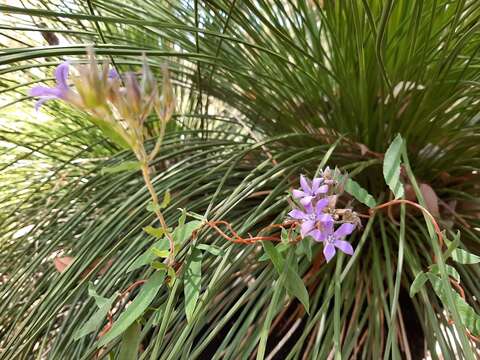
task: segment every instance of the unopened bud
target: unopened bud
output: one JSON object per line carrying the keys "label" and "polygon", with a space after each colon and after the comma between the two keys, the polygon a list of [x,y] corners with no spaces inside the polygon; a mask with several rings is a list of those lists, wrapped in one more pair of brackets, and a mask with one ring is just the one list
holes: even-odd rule
{"label": "unopened bud", "polygon": [[156,100],[155,109],[160,120],[160,121],[165,123],[169,121],[173,114],[175,107],[175,99],[171,82],[167,66],[163,66],[162,69],[163,76],[162,93],[160,98],[157,102]]}

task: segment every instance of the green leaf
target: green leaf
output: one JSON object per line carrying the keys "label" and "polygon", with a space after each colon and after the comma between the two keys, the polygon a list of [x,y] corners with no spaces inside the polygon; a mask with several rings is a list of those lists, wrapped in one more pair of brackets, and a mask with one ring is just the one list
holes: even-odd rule
{"label": "green leaf", "polygon": [[147,211],[152,212],[160,211],[161,210],[167,208],[170,203],[171,199],[171,195],[169,190],[167,190],[164,195],[163,199],[161,203],[157,205],[150,201],[147,206]]}
{"label": "green leaf", "polygon": [[129,306],[124,310],[118,319],[114,322],[112,327],[98,342],[98,347],[103,346],[122,334],[129,326],[139,318],[148,307],[155,297],[158,291],[161,287],[165,278],[165,272],[155,272],[142,287],[140,291]]}
{"label": "green leaf", "polygon": [[160,206],[155,204],[151,201],[147,204],[146,210],[147,208],[147,211],[152,212],[156,212],[157,210],[161,210]]}
{"label": "green leaf", "polygon": [[410,297],[413,297],[416,293],[420,291],[420,290],[425,284],[428,279],[428,276],[422,271],[416,275],[416,276],[410,287]]}
{"label": "green leaf", "polygon": [[447,245],[448,246],[447,249],[443,255],[443,257],[444,261],[449,258],[452,254],[454,250],[456,250],[460,243],[460,231],[457,231],[455,235],[454,233],[454,237],[453,241],[451,241],[444,235],[445,242]]}
{"label": "green leaf", "polygon": [[150,250],[156,257],[165,258],[167,258],[169,256],[170,252],[169,250],[159,250],[159,249],[155,247],[151,247]]}
{"label": "green leaf", "polygon": [[153,325],[156,326],[161,323],[163,317],[165,312],[166,304],[167,303],[162,303],[159,308],[155,310]]}
{"label": "green leaf", "polygon": [[262,245],[266,254],[270,259],[279,275],[281,275],[284,267],[284,262],[285,262],[282,256],[278,250],[271,242],[267,241],[262,241]]}
{"label": "green leaf", "polygon": [[461,249],[457,249],[453,251],[451,255],[453,260],[457,262],[457,263],[466,264],[475,264],[480,262],[480,257],[469,252]]}
{"label": "green leaf", "polygon": [[[289,249],[290,245],[289,243],[281,243],[276,246],[275,247],[278,253],[281,253]],[[265,261],[271,258],[269,256],[266,252],[257,260],[260,261]]]}
{"label": "green leaf", "polygon": [[106,167],[102,168],[101,173],[102,175],[107,174],[120,172],[133,171],[140,170],[141,166],[140,162],[136,161],[126,161],[117,165],[109,167]]}
{"label": "green leaf", "polygon": [[176,273],[174,268],[168,265],[158,261],[153,261],[151,264],[151,266],[157,270],[162,271],[166,271],[168,276],[170,277],[169,285],[172,285],[176,278]]}
{"label": "green leaf", "polygon": [[94,124],[100,128],[105,136],[113,142],[122,148],[126,149],[130,149],[130,146],[126,140],[122,136],[115,128],[112,124],[102,119],[91,117],[87,118]]}
{"label": "green leaf", "polygon": [[[447,274],[458,282],[460,282],[460,276],[457,270],[453,267],[449,265],[445,265],[447,273]],[[430,266],[430,271],[431,273],[439,275],[440,273],[439,265],[438,264],[434,264]]]}
{"label": "green leaf", "polygon": [[149,264],[156,259],[156,255],[152,252],[152,248],[159,250],[169,250],[169,244],[168,239],[164,238],[155,243],[146,250],[143,254],[139,255],[131,265],[127,268],[126,273],[137,269],[141,267]]}
{"label": "green leaf", "polygon": [[185,224],[187,213],[186,209],[182,209],[182,213],[178,220],[178,226],[183,226]]}
{"label": "green leaf", "polygon": [[310,263],[312,259],[312,241],[310,237],[306,237],[299,242],[297,244],[295,252],[298,256],[305,255]]}
{"label": "green leaf", "polygon": [[401,198],[404,194],[404,189],[403,185],[400,181],[401,161],[401,156],[403,144],[403,140],[399,133],[390,145],[385,154],[383,165],[383,174],[386,182],[389,187],[393,193],[396,199]]}
{"label": "green leaf", "polygon": [[201,286],[201,275],[202,253],[199,249],[193,248],[184,276],[185,311],[188,323],[190,323],[200,294]]}
{"label": "green leaf", "polygon": [[466,303],[464,299],[455,291],[453,291],[450,286],[446,289],[442,286],[441,279],[437,276],[429,273],[428,277],[437,295],[442,301],[445,307],[447,306],[446,295],[445,291],[450,291],[454,301],[455,307],[458,312],[460,319],[462,323],[472,334],[476,336],[480,335],[480,317],[470,305]]}
{"label": "green leaf", "polygon": [[167,190],[164,195],[162,202],[160,205],[160,209],[165,209],[170,204],[171,200],[171,194],[169,190]]}
{"label": "green leaf", "polygon": [[185,216],[189,215],[188,216],[201,221],[204,222],[208,220],[202,215],[198,214],[194,212],[186,211],[186,209],[179,209],[182,210],[182,216],[184,212]]}
{"label": "green leaf", "polygon": [[143,230],[148,234],[157,238],[162,238],[164,234],[164,229],[162,228],[155,228],[152,226],[148,226],[143,228]]}
{"label": "green leaf", "polygon": [[92,315],[84,325],[75,332],[73,336],[75,340],[79,339],[98,329],[106,319],[107,315],[113,304],[118,295],[117,293],[113,294],[110,298],[106,298],[99,296],[94,288],[92,283],[89,284],[88,292],[90,296],[94,298],[95,302],[99,309]]}
{"label": "green leaf", "polygon": [[141,326],[139,322],[135,321],[132,325],[130,325],[123,335],[119,352],[118,360],[136,360],[138,357],[139,350],[141,339]]}
{"label": "green leaf", "polygon": [[193,231],[197,230],[198,229],[202,226],[203,222],[197,220],[193,220],[193,221],[188,222],[183,225],[180,225],[174,230],[173,235],[174,242],[179,245],[183,245],[183,243],[191,238]]}
{"label": "green leaf", "polygon": [[362,187],[355,181],[349,178],[347,178],[345,182],[344,189],[345,191],[351,195],[357,200],[371,208],[375,207],[377,205],[376,201],[372,195],[371,195]]}
{"label": "green leaf", "polygon": [[306,256],[309,262],[313,261],[312,260],[312,246],[313,242],[308,239],[304,239],[302,242],[303,249]]}
{"label": "green leaf", "polygon": [[204,244],[197,244],[196,247],[198,249],[206,251],[210,253],[215,256],[222,256],[225,254],[225,250],[220,248],[220,247],[214,245]]}
{"label": "green leaf", "polygon": [[304,283],[302,279],[299,275],[291,266],[287,264],[284,269],[286,278],[284,283],[287,291],[290,295],[297,298],[303,305],[307,313],[309,313],[309,295]]}

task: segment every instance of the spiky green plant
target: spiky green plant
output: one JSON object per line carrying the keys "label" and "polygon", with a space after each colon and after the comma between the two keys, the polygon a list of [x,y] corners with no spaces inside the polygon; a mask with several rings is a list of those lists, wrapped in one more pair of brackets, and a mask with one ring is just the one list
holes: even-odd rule
{"label": "spiky green plant", "polygon": [[[478,354],[480,298],[478,258],[459,249],[479,254],[479,158],[480,2],[473,0],[252,1],[248,0],[212,1],[91,0],[79,1],[22,0],[14,3],[1,1],[0,110],[1,163],[0,322],[0,359],[86,359],[100,357],[154,359],[211,359],[444,358],[474,359]],[[372,213],[352,240],[357,253],[325,265],[319,246],[313,247],[313,256],[300,255],[292,260],[309,292],[309,314],[297,299],[285,295],[285,276],[279,275],[270,261],[261,261],[265,250],[258,244],[233,244],[210,228],[202,228],[195,239],[188,236],[175,258],[181,266],[171,287],[156,278],[159,288],[152,301],[126,331],[100,347],[108,319],[101,317],[89,335],[77,336],[99,311],[92,293],[97,292],[97,304],[105,304],[118,292],[153,274],[149,265],[127,271],[155,240],[141,229],[155,223],[155,216],[146,209],[150,196],[138,171],[110,172],[106,168],[134,160],[133,154],[109,141],[82,113],[58,102],[51,102],[36,114],[27,89],[50,79],[53,68],[66,58],[83,63],[86,45],[93,45],[98,56],[110,61],[119,71],[139,70],[143,52],[160,79],[160,66],[169,64],[178,106],[164,140],[162,150],[150,165],[154,173],[153,184],[158,195],[170,191],[172,199],[164,214],[168,225],[175,227],[182,207],[209,220],[226,220],[244,238],[268,225],[281,222],[290,208],[286,195],[302,173],[312,175],[326,163],[346,171],[380,203],[392,197],[381,170],[384,153],[399,132],[404,140],[396,156],[403,163],[401,179],[405,186],[404,197],[429,209],[444,232],[443,247],[430,219],[415,208],[397,205]],[[186,321],[184,288],[185,268],[194,260],[193,252],[204,244],[199,298]],[[112,312],[114,325],[132,300],[147,296],[147,285],[140,285],[125,293]],[[153,149],[158,132],[154,115],[147,123],[147,149]],[[355,200],[352,205],[356,211],[367,214],[367,207]]]}

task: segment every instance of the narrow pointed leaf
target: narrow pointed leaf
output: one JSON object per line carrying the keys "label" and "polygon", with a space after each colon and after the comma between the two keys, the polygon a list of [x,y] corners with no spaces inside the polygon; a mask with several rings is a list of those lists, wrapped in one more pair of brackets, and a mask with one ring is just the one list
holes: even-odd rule
{"label": "narrow pointed leaf", "polygon": [[416,276],[410,287],[410,297],[412,297],[417,293],[418,293],[423,286],[424,286],[428,279],[427,275],[422,271],[423,272],[419,272]]}
{"label": "narrow pointed leaf", "polygon": [[188,322],[191,322],[194,311],[200,294],[201,286],[201,275],[202,253],[199,249],[194,248],[190,257],[184,276],[184,283],[185,305],[185,311]]}
{"label": "narrow pointed leaf", "polygon": [[131,171],[135,171],[140,169],[141,165],[138,161],[126,161],[116,165],[102,168],[101,172],[102,174],[106,174],[122,172]]}
{"label": "narrow pointed leaf", "polygon": [[377,204],[373,196],[368,193],[368,192],[355,181],[349,178],[348,178],[345,183],[344,188],[345,191],[351,195],[357,200],[371,208],[375,207]]}
{"label": "narrow pointed leaf", "polygon": [[138,357],[141,338],[141,326],[139,322],[135,321],[125,332],[122,338],[121,345],[118,357],[118,360],[136,360]]}
{"label": "narrow pointed leaf", "polygon": [[140,317],[154,299],[158,291],[163,284],[165,277],[165,272],[155,272],[142,287],[140,291],[129,306],[124,310],[118,319],[114,322],[112,328],[98,341],[98,347],[101,347],[114,339],[121,334],[135,321]]}
{"label": "narrow pointed leaf", "polygon": [[400,180],[401,160],[401,156],[403,144],[403,140],[399,133],[390,145],[385,154],[383,165],[383,174],[386,182],[389,187],[393,193],[396,199],[401,198],[404,194],[404,189],[403,185]]}
{"label": "narrow pointed leaf", "polygon": [[93,286],[93,284],[89,283],[89,295],[94,298],[96,304],[98,309],[87,321],[84,325],[75,332],[73,336],[75,340],[77,340],[99,329],[102,324],[106,321],[107,315],[113,303],[117,297],[117,293],[113,294],[110,298],[106,298],[98,295],[96,291]]}
{"label": "narrow pointed leaf", "polygon": [[453,260],[457,262],[457,263],[466,264],[473,264],[480,263],[480,257],[469,252],[461,249],[457,249],[453,251],[451,255]]}

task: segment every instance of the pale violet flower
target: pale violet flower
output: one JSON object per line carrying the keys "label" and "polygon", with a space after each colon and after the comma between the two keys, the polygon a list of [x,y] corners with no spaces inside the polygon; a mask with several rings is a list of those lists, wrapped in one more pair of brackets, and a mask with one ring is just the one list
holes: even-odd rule
{"label": "pale violet flower", "polygon": [[[346,236],[351,234],[356,227],[355,222],[358,217],[353,213],[347,209],[336,209],[334,200],[337,194],[326,195],[329,191],[329,185],[331,185],[334,192],[337,184],[337,169],[333,173],[328,167],[320,173],[322,177],[316,178],[310,181],[302,175],[300,178],[301,190],[293,190],[292,194],[296,199],[300,199],[301,206],[292,210],[288,213],[289,217],[295,220],[300,227],[301,238],[312,237],[315,241],[324,243],[323,253],[327,262],[331,261],[335,255],[337,249],[349,255],[353,255],[354,250],[351,244],[344,240]],[[340,223],[337,229],[335,231],[335,223]]]}
{"label": "pale violet flower", "polygon": [[329,197],[320,199],[315,205],[309,203],[304,206],[305,212],[299,209],[295,209],[289,212],[289,216],[294,219],[301,221],[301,236],[304,237],[308,236],[308,233],[315,229],[317,227],[322,227],[326,223],[333,221],[331,215],[324,213],[324,209],[328,206],[329,202]]}
{"label": "pale violet flower", "polygon": [[296,189],[292,191],[293,197],[300,200],[300,203],[304,206],[311,203],[315,198],[328,192],[328,185],[324,184],[322,186],[323,178],[315,178],[311,181],[305,177],[306,176],[301,175],[300,180],[301,189]]}
{"label": "pale violet flower", "polygon": [[325,232],[311,232],[309,235],[313,237],[317,241],[323,242],[324,246],[323,253],[327,262],[328,262],[334,257],[337,248],[346,254],[353,255],[354,251],[352,245],[348,242],[343,239],[347,236],[351,234],[355,228],[355,225],[350,223],[344,223],[339,226],[337,230],[333,231],[334,227],[333,221],[325,224]]}
{"label": "pale violet flower", "polygon": [[36,86],[31,89],[29,93],[32,96],[41,98],[35,103],[35,110],[38,110],[41,105],[46,101],[54,99],[59,99],[71,102],[79,101],[78,95],[70,89],[67,82],[69,71],[69,62],[63,62],[56,68],[55,72],[56,86],[51,88],[44,86]]}

